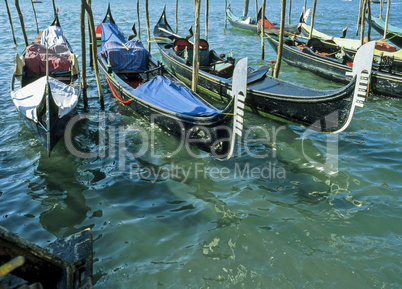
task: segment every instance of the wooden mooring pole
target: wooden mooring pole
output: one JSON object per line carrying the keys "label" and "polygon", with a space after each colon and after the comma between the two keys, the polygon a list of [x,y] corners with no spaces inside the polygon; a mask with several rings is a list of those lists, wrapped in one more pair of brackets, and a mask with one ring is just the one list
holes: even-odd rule
{"label": "wooden mooring pole", "polygon": [[311,19],[311,27],[309,37],[310,40],[312,38],[313,32],[314,21],[316,9],[317,0],[314,0],[313,5],[313,7]]}
{"label": "wooden mooring pole", "polygon": [[[90,20],[88,17],[88,28],[89,44],[89,48],[90,54],[89,52],[90,60],[90,67],[93,67],[93,54],[90,52],[94,49],[92,48],[94,39],[92,39],[92,34],[90,30]],[[91,9],[91,0],[87,0],[87,4]],[[96,39],[95,40],[96,42]]]}
{"label": "wooden mooring pole", "polygon": [[145,6],[146,22],[147,29],[148,45],[148,51],[151,52],[151,46],[150,31],[149,14],[148,4],[148,0],[145,0]]}
{"label": "wooden mooring pole", "polygon": [[209,14],[208,16],[209,10],[209,0],[205,0],[205,39],[208,40],[208,18]]}
{"label": "wooden mooring pole", "polygon": [[366,0],[360,0],[359,7],[359,11],[357,24],[356,31],[356,36],[358,36],[359,28],[361,24],[361,19],[362,11],[363,7],[362,7],[365,1]]}
{"label": "wooden mooring pole", "polygon": [[281,62],[282,58],[282,54],[284,38],[285,15],[286,13],[286,0],[281,0],[281,20],[280,29],[279,42],[277,54],[277,60],[275,66],[274,73],[274,77],[277,78],[278,78],[280,70]]}
{"label": "wooden mooring pole", "polygon": [[227,15],[226,11],[227,7],[227,0],[225,0],[225,29],[227,26]]}
{"label": "wooden mooring pole", "polygon": [[175,32],[178,33],[178,0],[176,0],[176,8],[175,6],[176,10],[175,13],[175,17],[176,27]]}
{"label": "wooden mooring pole", "polygon": [[265,16],[266,0],[263,0],[262,3],[262,8],[261,25],[261,58],[263,61],[265,57],[264,44],[264,39],[265,33],[264,35],[265,27]]}
{"label": "wooden mooring pole", "polygon": [[195,21],[194,30],[193,59],[192,83],[192,89],[195,93],[197,90],[198,81],[199,67],[199,49],[200,27],[200,12],[201,0],[194,0],[195,12]]}
{"label": "wooden mooring pole", "polygon": [[248,13],[249,4],[249,0],[244,0],[244,6],[243,13],[243,17],[247,17]]}
{"label": "wooden mooring pole", "polygon": [[383,10],[384,0],[381,0],[380,3],[380,10],[379,19],[382,19]]}
{"label": "wooden mooring pole", "polygon": [[387,3],[386,19],[385,22],[384,35],[384,39],[386,39],[387,32],[388,30],[389,14],[390,10],[391,0],[388,0]]}
{"label": "wooden mooring pole", "polygon": [[81,44],[81,65],[82,83],[82,87],[83,97],[84,107],[86,108],[88,107],[87,90],[86,66],[86,54],[85,33],[85,9],[84,0],[81,1],[80,20]]}
{"label": "wooden mooring pole", "polygon": [[[84,9],[87,13],[89,28],[90,40],[96,41],[96,34],[93,16],[91,7],[86,0],[81,0],[81,38],[82,46],[81,44],[83,61],[83,68],[86,64],[84,61],[85,60],[83,56],[86,53],[85,48],[85,41],[83,41],[85,38],[85,14]],[[97,85],[100,103],[101,105],[101,109],[104,110],[104,102],[103,93],[101,85],[99,72],[97,60],[97,45],[92,45],[92,51],[89,52],[93,54],[92,55],[93,61],[95,74]],[[82,77],[85,78],[85,83],[83,83],[83,88],[87,89],[86,79],[86,75]],[[83,72],[86,72],[85,68]],[[85,105],[85,99],[84,102]]]}
{"label": "wooden mooring pole", "polygon": [[363,45],[364,41],[365,25],[365,13],[367,0],[363,0],[363,4],[361,12],[361,16],[360,17],[361,21],[360,26],[361,24],[360,31],[361,29],[360,41],[360,45]]}
{"label": "wooden mooring pole", "polygon": [[31,0],[31,3],[34,15],[36,25],[37,29],[37,33],[39,33],[39,29],[37,19],[36,13],[33,0]]}
{"label": "wooden mooring pole", "polygon": [[292,0],[289,0],[289,7],[288,22],[289,26],[291,23],[291,14]]}
{"label": "wooden mooring pole", "polygon": [[258,0],[255,0],[255,4],[256,18],[256,22],[258,19]]}
{"label": "wooden mooring pole", "polygon": [[23,17],[19,4],[19,0],[15,0],[15,4],[18,14],[20,22],[23,35],[26,47],[29,45],[29,44],[25,28]]}
{"label": "wooden mooring pole", "polygon": [[367,42],[369,42],[371,38],[371,4],[371,0],[366,0],[367,2],[367,7],[368,21],[368,25],[367,38]]}
{"label": "wooden mooring pole", "polygon": [[10,22],[11,30],[13,38],[14,44],[17,45],[16,41],[13,27],[11,14],[9,8],[7,0],[5,0],[5,4],[8,16]]}
{"label": "wooden mooring pole", "polygon": [[140,9],[139,0],[137,0],[137,10],[138,26],[138,37],[141,41],[141,33],[140,18]]}

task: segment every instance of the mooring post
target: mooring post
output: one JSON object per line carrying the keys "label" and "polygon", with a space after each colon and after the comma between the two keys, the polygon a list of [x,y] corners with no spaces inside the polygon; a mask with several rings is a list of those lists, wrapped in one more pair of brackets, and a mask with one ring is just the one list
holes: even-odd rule
{"label": "mooring post", "polygon": [[244,0],[244,6],[243,13],[243,17],[247,17],[248,13],[249,4],[249,0]]}
{"label": "mooring post", "polygon": [[[102,110],[104,110],[104,102],[103,93],[101,85],[99,72],[97,60],[97,45],[92,45],[92,55],[97,85],[101,107]],[[91,7],[86,3],[85,4],[85,8],[87,12],[88,20],[90,28],[90,35],[91,33],[90,39],[92,39],[96,41],[96,34],[93,16]]]}
{"label": "mooring post", "polygon": [[87,89],[86,66],[86,55],[85,34],[85,8],[84,1],[86,0],[81,0],[80,22],[81,42],[81,63],[82,83],[83,98],[84,104],[84,108],[88,108]]}
{"label": "mooring post", "polygon": [[138,26],[138,37],[141,41],[141,33],[140,18],[140,11],[139,0],[137,0],[137,10]]}
{"label": "mooring post", "polygon": [[195,10],[195,15],[194,36],[193,61],[192,82],[192,91],[197,92],[198,79],[199,69],[199,50],[200,28],[200,12],[201,0],[194,0]]}
{"label": "mooring post", "polygon": [[147,30],[148,46],[148,51],[151,52],[151,46],[150,31],[149,14],[148,4],[148,0],[145,0],[145,6],[146,22]]}
{"label": "mooring post", "polygon": [[371,37],[371,3],[370,5],[371,0],[366,0],[367,2],[367,7],[368,21],[368,25],[367,38],[368,38],[367,42],[369,42]]}
{"label": "mooring post", "polygon": [[365,0],[360,0],[359,5],[359,9],[358,18],[356,30],[356,36],[358,36],[359,28],[361,24],[361,18],[362,10],[363,2],[364,4]]}
{"label": "mooring post", "polygon": [[226,14],[227,6],[227,0],[225,0],[225,29],[227,26],[227,12]]}
{"label": "mooring post", "polygon": [[36,24],[37,29],[37,33],[39,33],[39,29],[37,19],[36,13],[33,0],[31,0],[31,3],[33,11]]}
{"label": "mooring post", "polygon": [[264,35],[265,29],[265,14],[266,0],[263,0],[262,3],[262,7],[261,24],[261,58],[263,61],[265,57],[264,46],[264,39],[265,33]]}
{"label": "mooring post", "polygon": [[314,0],[313,5],[313,9],[311,19],[311,27],[309,37],[310,40],[312,38],[313,32],[314,21],[316,9],[317,0]]}
{"label": "mooring post", "polygon": [[[365,13],[367,0],[364,0],[363,0],[363,4],[361,12],[361,16],[360,17],[361,21],[360,25],[361,25],[360,45],[363,45],[364,41],[365,25]],[[369,1],[371,0],[368,0]]]}
{"label": "mooring post", "polygon": [[256,17],[256,21],[258,21],[258,0],[255,0],[255,5]]}
{"label": "mooring post", "polygon": [[[91,28],[89,16],[88,18],[88,28],[89,46],[90,65],[89,63],[90,67],[93,67],[93,56],[92,52],[93,50],[92,45],[93,47],[93,42],[96,41],[96,37],[94,40],[92,37],[92,33],[90,31],[90,26]],[[91,0],[87,0],[87,4],[92,10],[91,5]],[[96,31],[95,32],[96,34]]]}
{"label": "mooring post", "polygon": [[388,39],[386,37],[388,29],[389,15],[390,10],[391,0],[388,0],[387,3],[386,19],[385,22],[384,35],[384,39]]}
{"label": "mooring post", "polygon": [[205,39],[208,40],[208,18],[209,14],[208,16],[209,10],[209,0],[206,0],[205,3]]}
{"label": "mooring post", "polygon": [[175,21],[176,27],[175,32],[178,33],[178,0],[176,0],[176,5],[175,9],[176,7],[175,16]]}
{"label": "mooring post", "polygon": [[383,12],[382,14],[383,10],[384,0],[381,0],[380,3],[380,12],[379,19],[382,19],[382,16]]}
{"label": "mooring post", "polygon": [[292,0],[289,0],[289,7],[288,22],[289,26],[291,23],[291,14]]}
{"label": "mooring post", "polygon": [[29,44],[26,32],[24,23],[23,16],[21,12],[19,4],[19,0],[15,0],[15,4],[18,14],[20,22],[23,35],[26,47],[29,45]]}
{"label": "mooring post", "polygon": [[277,53],[277,59],[274,70],[274,77],[278,79],[281,64],[282,54],[284,38],[285,15],[286,13],[286,0],[281,0],[281,22],[280,26],[279,43]]}
{"label": "mooring post", "polygon": [[7,11],[10,23],[12,35],[13,36],[13,40],[15,44],[16,45],[17,45],[14,32],[12,21],[11,15],[8,4],[7,0],[5,0],[6,9]]}

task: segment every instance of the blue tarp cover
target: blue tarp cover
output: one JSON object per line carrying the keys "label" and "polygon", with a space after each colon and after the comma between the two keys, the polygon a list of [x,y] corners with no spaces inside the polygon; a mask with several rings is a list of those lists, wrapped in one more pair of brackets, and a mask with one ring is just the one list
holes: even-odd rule
{"label": "blue tarp cover", "polygon": [[110,23],[102,23],[101,27],[102,31],[102,44],[101,49],[104,56],[109,58],[109,62],[112,67],[112,70],[116,72],[127,72],[146,71],[148,68],[148,62],[149,52],[144,47],[140,40],[134,40],[128,41],[124,35],[119,29],[117,25]]}
{"label": "blue tarp cover", "polygon": [[208,106],[190,92],[190,90],[171,81],[161,76],[157,76],[151,80],[141,85],[132,93],[137,97],[155,106],[174,112],[191,116],[212,116],[217,114],[221,111]]}

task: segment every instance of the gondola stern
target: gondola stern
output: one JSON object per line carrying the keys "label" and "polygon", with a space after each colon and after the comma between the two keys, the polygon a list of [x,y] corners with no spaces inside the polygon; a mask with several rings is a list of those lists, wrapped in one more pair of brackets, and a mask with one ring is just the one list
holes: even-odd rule
{"label": "gondola stern", "polygon": [[55,17],[53,21],[50,26],[56,26],[61,27],[58,16],[58,14],[56,11]]}
{"label": "gondola stern", "polygon": [[110,2],[108,4],[108,8],[105,16],[102,22],[103,23],[104,23],[111,22],[109,23],[115,24],[115,22],[112,16]]}

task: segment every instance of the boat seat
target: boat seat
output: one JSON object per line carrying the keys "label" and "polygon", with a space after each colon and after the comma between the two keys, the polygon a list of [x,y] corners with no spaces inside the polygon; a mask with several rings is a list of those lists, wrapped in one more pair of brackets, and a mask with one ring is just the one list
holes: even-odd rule
{"label": "boat seat", "polygon": [[210,63],[209,46],[208,42],[205,40],[200,38],[199,43],[200,50],[199,55],[200,61],[200,65],[205,66],[209,65]]}
{"label": "boat seat", "polygon": [[193,44],[192,44],[186,39],[179,38],[181,39],[176,39],[174,43],[174,51],[176,54],[177,55],[181,57],[185,60],[187,64],[192,63],[193,55]]}
{"label": "boat seat", "polygon": [[320,58],[327,59],[331,59],[331,61],[334,61],[341,64],[345,64],[345,59],[337,59],[337,58],[326,55],[319,53],[315,52],[317,51],[312,50],[312,48],[308,47],[304,47],[302,50],[303,53],[308,53],[306,54],[314,55]]}

